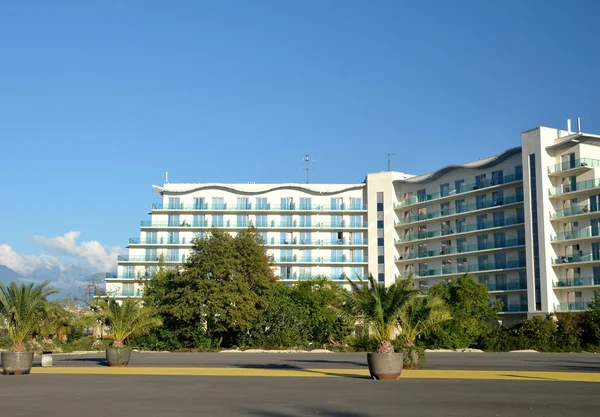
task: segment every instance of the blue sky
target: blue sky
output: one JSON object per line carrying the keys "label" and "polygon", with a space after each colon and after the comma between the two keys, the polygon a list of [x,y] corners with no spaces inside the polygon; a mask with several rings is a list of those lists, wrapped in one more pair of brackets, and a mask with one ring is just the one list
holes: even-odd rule
{"label": "blue sky", "polygon": [[100,247],[122,246],[139,233],[139,223],[157,197],[149,186],[163,183],[166,170],[172,182],[304,182],[300,159],[307,153],[315,160],[312,182],[361,182],[365,173],[386,169],[388,152],[395,152],[391,168],[418,175],[447,164],[475,160],[520,144],[520,132],[540,125],[566,127],[566,117],[582,116],[583,131],[599,133],[600,62],[597,27],[600,5],[597,1],[328,1],[254,1],[102,1],[4,2],[0,8],[0,173],[4,179],[3,202],[0,206],[0,243],[9,254],[55,256],[68,261],[89,261]]}

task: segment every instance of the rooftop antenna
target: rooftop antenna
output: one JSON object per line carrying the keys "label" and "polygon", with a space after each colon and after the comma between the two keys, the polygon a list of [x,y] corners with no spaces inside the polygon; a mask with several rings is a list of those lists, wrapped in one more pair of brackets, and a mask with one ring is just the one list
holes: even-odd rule
{"label": "rooftop antenna", "polygon": [[167,185],[169,183],[168,176],[168,172],[166,172],[166,178],[165,181]]}
{"label": "rooftop antenna", "polygon": [[310,164],[314,162],[309,156],[307,153],[304,158],[301,160],[307,165],[303,168],[302,169],[306,171],[306,182],[308,185],[309,181],[309,170],[312,169],[313,169]]}
{"label": "rooftop antenna", "polygon": [[395,153],[388,153],[388,171],[391,171],[391,156],[395,156]]}
{"label": "rooftop antenna", "polygon": [[577,127],[578,133],[581,133],[581,122],[580,117],[577,117]]}

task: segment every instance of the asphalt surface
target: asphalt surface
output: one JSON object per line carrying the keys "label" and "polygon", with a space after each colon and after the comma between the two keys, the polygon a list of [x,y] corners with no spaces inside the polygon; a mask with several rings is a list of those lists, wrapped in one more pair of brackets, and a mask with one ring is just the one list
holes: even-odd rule
{"label": "asphalt surface", "polygon": [[510,381],[436,380],[373,381],[367,378],[290,378],[268,377],[225,377],[66,375],[30,375],[26,376],[0,377],[0,389],[1,415],[13,417],[25,416],[104,417],[121,415],[130,417],[237,416],[276,417],[312,416],[362,417],[373,416],[470,416],[475,417],[496,416],[596,416],[600,405],[598,383]]}
{"label": "asphalt surface", "polygon": [[[367,366],[365,353],[198,353],[139,353],[133,352],[130,365],[138,367],[211,367],[219,368],[228,367],[287,369],[346,369],[363,368]],[[600,354],[542,353],[427,353],[428,369],[437,370],[512,370],[527,371],[600,372]],[[106,366],[104,353],[79,355],[54,355],[54,366]],[[35,360],[39,365],[39,357]]]}

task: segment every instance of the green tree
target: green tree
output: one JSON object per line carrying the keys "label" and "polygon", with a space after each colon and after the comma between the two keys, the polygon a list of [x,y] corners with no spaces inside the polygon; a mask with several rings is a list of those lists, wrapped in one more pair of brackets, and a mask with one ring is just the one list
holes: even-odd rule
{"label": "green tree", "polygon": [[150,305],[156,306],[167,327],[171,329],[187,343],[208,338],[217,342],[218,345],[232,345],[237,343],[239,335],[250,329],[267,305],[269,292],[277,284],[261,237],[253,227],[234,236],[214,228],[207,239],[195,240],[191,255],[181,271],[173,271],[159,272],[149,280],[146,299]]}
{"label": "green tree", "polygon": [[414,345],[416,340],[419,335],[425,336],[438,329],[444,323],[448,322],[452,318],[449,307],[442,298],[430,295],[426,297],[414,298],[402,311],[399,317],[399,321],[401,328],[401,336],[405,345],[411,346]]}
{"label": "green tree", "polygon": [[40,337],[44,340],[53,339],[63,340],[67,336],[73,323],[73,314],[66,310],[63,305],[61,300],[55,300],[47,303],[45,316],[39,320],[34,331],[35,335]]}
{"label": "green tree", "polygon": [[360,322],[367,328],[377,342],[377,353],[393,353],[394,349],[391,340],[394,331],[398,326],[398,322],[403,311],[421,292],[415,288],[412,278],[398,279],[390,286],[379,285],[370,274],[367,282],[362,281],[358,284],[348,278],[347,281],[351,288],[342,290],[343,304],[339,307],[333,307],[342,317],[351,323]]}
{"label": "green tree", "polygon": [[99,314],[109,328],[109,333],[114,340],[113,347],[118,348],[122,348],[126,339],[133,335],[144,334],[152,328],[161,324],[161,320],[154,316],[154,312],[152,308],[141,305],[138,299],[127,298],[120,303],[113,299],[108,301],[104,301],[100,302],[101,310]]}
{"label": "green tree", "polygon": [[600,292],[596,292],[595,297],[588,305],[588,310],[582,313],[582,344],[589,350],[596,350],[600,349]]}
{"label": "green tree", "polygon": [[241,344],[251,346],[269,348],[284,348],[305,346],[310,338],[311,323],[310,322],[310,312],[306,307],[294,302],[292,294],[294,289],[283,285],[275,288],[270,298],[268,305],[248,332],[241,337]]}
{"label": "green tree", "polygon": [[303,281],[293,286],[290,295],[291,299],[300,307],[306,310],[309,315],[309,326],[310,340],[318,344],[332,343],[335,344],[340,342],[352,333],[353,326],[349,326],[347,322],[341,319],[330,306],[335,304],[339,301],[340,293],[340,286],[326,277],[316,276],[309,280]]}
{"label": "green tree", "polygon": [[0,325],[4,325],[12,344],[12,352],[25,352],[25,339],[31,337],[37,326],[39,321],[44,319],[47,315],[47,307],[48,303],[47,299],[50,295],[58,293],[57,289],[53,287],[48,287],[50,281],[46,281],[36,286],[32,283],[26,285],[22,284],[18,285],[13,281],[8,287],[0,282]]}
{"label": "green tree", "polygon": [[426,346],[453,349],[475,347],[479,346],[485,337],[489,335],[498,319],[498,313],[502,306],[498,301],[490,306],[488,289],[485,285],[474,281],[472,276],[466,274],[452,281],[438,283],[430,289],[429,294],[440,298],[450,307],[452,319],[443,324],[439,330],[429,335],[425,339]]}

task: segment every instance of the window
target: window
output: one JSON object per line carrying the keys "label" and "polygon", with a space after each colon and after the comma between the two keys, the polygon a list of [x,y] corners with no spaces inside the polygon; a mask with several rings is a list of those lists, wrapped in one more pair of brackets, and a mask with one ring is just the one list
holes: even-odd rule
{"label": "window", "polygon": [[360,198],[350,198],[351,209],[354,210],[361,210],[363,209],[362,204],[362,199]]}
{"label": "window", "polygon": [[238,214],[236,217],[237,217],[237,227],[247,227],[248,225],[248,217],[249,216],[241,214],[243,215]]}
{"label": "window", "polygon": [[493,171],[492,174],[492,185],[498,185],[503,183],[504,182],[503,179],[504,179],[502,170],[497,170],[499,171]]}
{"label": "window", "polygon": [[264,210],[270,208],[268,207],[267,198],[260,197],[255,199],[255,208],[260,210]]}
{"label": "window", "polygon": [[310,279],[312,276],[311,266],[301,266],[299,269],[299,279]]}
{"label": "window", "polygon": [[330,209],[333,210],[342,210],[343,208],[343,202],[342,198],[336,197],[335,198],[331,198],[331,204]]}
{"label": "window", "polygon": [[362,227],[362,216],[360,215],[351,215],[350,218],[350,227]]}
{"label": "window", "polygon": [[246,210],[250,209],[250,205],[248,199],[249,198],[242,198],[238,197],[237,200],[237,209],[242,210]]}
{"label": "window", "polygon": [[482,175],[477,175],[475,178],[475,189],[481,188],[486,186],[486,174],[480,174]]}
{"label": "window", "polygon": [[281,205],[281,209],[286,210],[292,210],[294,207],[293,203],[293,199],[290,197],[284,197],[280,199]]}
{"label": "window", "polygon": [[300,227],[311,227],[311,215],[300,215]]}
{"label": "window", "polygon": [[281,215],[280,218],[280,226],[283,227],[292,227],[292,215]]}
{"label": "window", "polygon": [[180,216],[178,215],[168,215],[168,226],[180,226]]}
{"label": "window", "polygon": [[300,210],[311,210],[312,208],[311,202],[311,198],[306,198],[302,197],[301,199],[300,197]]}
{"label": "window", "polygon": [[169,248],[168,251],[166,261],[178,262],[180,261],[179,254],[179,249],[177,248]]}
{"label": "window", "polygon": [[169,232],[168,235],[168,244],[175,244],[179,243],[179,232]]}
{"label": "window", "polygon": [[440,196],[446,196],[448,195],[450,190],[450,186],[449,183],[445,183],[440,185]]}
{"label": "window", "polygon": [[145,260],[148,261],[154,261],[158,260],[157,251],[157,249],[155,248],[147,248],[145,251]]}
{"label": "window", "polygon": [[292,276],[291,267],[289,266],[284,266],[280,268],[280,278],[285,280],[294,278]]}
{"label": "window", "polygon": [[280,252],[280,262],[289,262],[293,261],[293,254],[291,249],[281,249]]}
{"label": "window", "polygon": [[331,279],[334,280],[342,280],[345,278],[343,272],[343,268],[338,266],[333,266],[335,267],[331,267]]}
{"label": "window", "polygon": [[503,204],[504,202],[504,196],[503,191],[497,191],[492,193],[492,206],[498,206]]}
{"label": "window", "polygon": [[351,267],[350,274],[351,274],[350,277],[352,279],[357,279],[357,277],[361,279],[365,279],[364,270],[364,268],[362,267]]}
{"label": "window", "polygon": [[309,232],[300,232],[300,244],[311,244],[311,233]]}
{"label": "window", "polygon": [[417,201],[420,202],[425,201],[426,199],[426,189],[419,189],[421,190],[417,190]]}
{"label": "window", "polygon": [[486,228],[486,223],[487,215],[483,214],[485,215],[481,215],[477,216],[477,229],[480,230]]}
{"label": "window", "polygon": [[194,203],[193,202],[194,209],[207,209],[205,199],[204,197],[197,197],[193,199]]}
{"label": "window", "polygon": [[212,217],[212,225],[216,227],[223,227],[224,223],[223,222],[223,215],[221,214],[213,214]]}
{"label": "window", "polygon": [[522,165],[518,165],[516,166],[515,167],[515,180],[522,180],[523,178],[523,167]]}
{"label": "window", "polygon": [[476,196],[476,209],[482,209],[487,207],[486,203],[486,199],[487,195],[485,194],[480,195]]}
{"label": "window", "polygon": [[180,198],[176,198],[170,197],[169,199],[168,208],[171,209],[180,209],[181,207]]}
{"label": "window", "polygon": [[343,220],[342,215],[331,215],[331,226],[334,227],[343,227]]}
{"label": "window", "polygon": [[504,226],[505,225],[505,221],[504,212],[494,212],[493,215],[493,226],[496,227]]}
{"label": "window", "polygon": [[455,183],[455,187],[456,193],[459,193],[464,192],[464,186],[465,182],[464,179],[460,179],[462,180],[456,180]]}
{"label": "window", "polygon": [[455,200],[455,212],[458,213],[465,211],[465,199]]}
{"label": "window", "polygon": [[220,210],[225,209],[225,207],[224,198],[220,197],[213,197],[212,200],[212,209],[215,209]]}
{"label": "window", "polygon": [[345,260],[345,258],[343,254],[343,250],[339,249],[332,249],[331,252],[331,261],[334,262],[344,262]]}
{"label": "window", "polygon": [[445,203],[440,204],[440,212],[441,216],[445,216],[449,214],[450,204],[449,202],[445,202]]}
{"label": "window", "polygon": [[268,226],[267,215],[259,215],[257,214],[255,219],[256,221],[256,227],[266,227]]}

